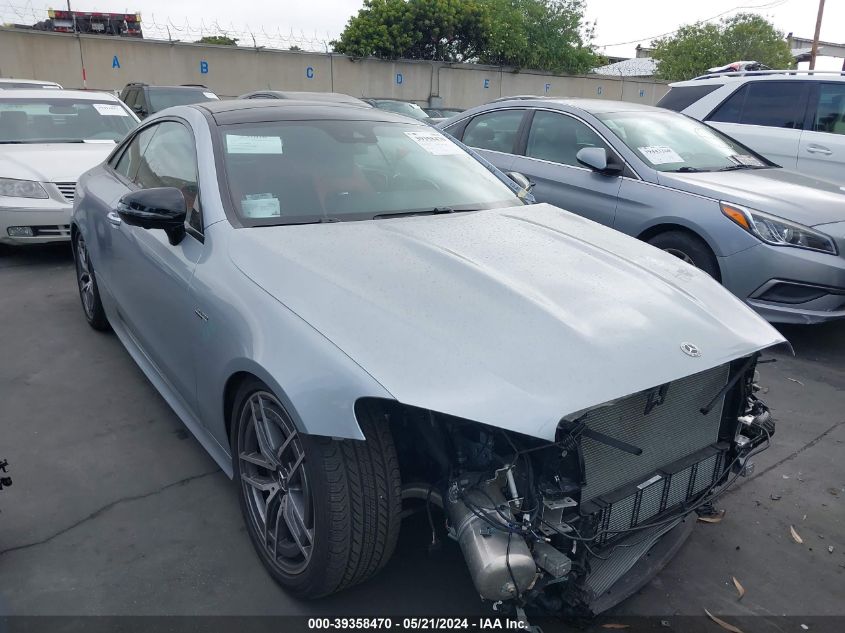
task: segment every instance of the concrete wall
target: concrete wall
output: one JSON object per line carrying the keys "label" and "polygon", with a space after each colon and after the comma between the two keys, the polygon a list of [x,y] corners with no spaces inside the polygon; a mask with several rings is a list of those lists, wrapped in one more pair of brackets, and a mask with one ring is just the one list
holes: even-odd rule
{"label": "concrete wall", "polygon": [[202,83],[221,96],[235,96],[255,89],[275,89],[341,92],[360,97],[386,97],[459,107],[471,107],[502,96],[521,94],[540,94],[617,99],[653,104],[669,89],[663,83],[602,76],[559,76],[533,71],[516,72],[511,69],[489,66],[412,61],[355,60],[341,55],[233,47],[97,36],[79,36],[0,28],[0,77],[32,78],[57,81],[67,88],[82,88],[82,62],[83,58],[88,89],[121,90],[126,83],[139,81],[154,84]]}

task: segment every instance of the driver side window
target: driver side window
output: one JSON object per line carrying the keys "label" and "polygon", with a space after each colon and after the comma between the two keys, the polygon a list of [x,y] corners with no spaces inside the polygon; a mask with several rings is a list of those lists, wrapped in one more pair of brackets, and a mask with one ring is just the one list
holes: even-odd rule
{"label": "driver side window", "polygon": [[192,135],[185,125],[172,121],[166,121],[153,127],[155,132],[142,154],[137,172],[133,180],[140,188],[173,187],[180,189],[185,200],[188,211],[187,220],[189,225],[197,231],[202,231],[201,214],[199,200],[197,159]]}
{"label": "driver side window", "polygon": [[570,116],[546,111],[536,111],[530,129],[525,156],[571,166],[581,166],[577,161],[576,156],[580,149],[587,147],[598,147],[610,150],[598,135],[589,126]]}

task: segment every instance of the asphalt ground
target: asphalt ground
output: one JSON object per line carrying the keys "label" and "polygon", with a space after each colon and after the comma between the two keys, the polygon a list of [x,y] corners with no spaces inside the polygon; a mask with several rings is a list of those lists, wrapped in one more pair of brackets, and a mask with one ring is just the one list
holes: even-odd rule
{"label": "asphalt ground", "polygon": [[[0,612],[12,615],[310,615],[317,616],[490,614],[475,593],[457,545],[449,542],[430,554],[425,519],[417,516],[405,521],[397,554],[379,575],[363,585],[318,601],[304,602],[288,597],[265,572],[251,546],[239,512],[234,484],[217,468],[137,368],[114,335],[95,332],[84,323],[68,245],[25,249],[0,248],[0,457],[9,460],[13,486],[0,491]],[[772,448],[756,458],[756,471],[718,502],[726,512],[720,524],[700,524],[674,560],[645,588],[609,613],[604,621],[642,615],[657,616],[666,625],[683,615],[703,615],[703,610],[748,622],[772,622],[779,616],[845,616],[845,322],[811,327],[783,327],[797,354],[777,352],[777,362],[760,366],[761,384],[778,425]],[[740,601],[732,579],[736,578],[747,592]],[[791,525],[804,542],[798,545],[790,534]]]}

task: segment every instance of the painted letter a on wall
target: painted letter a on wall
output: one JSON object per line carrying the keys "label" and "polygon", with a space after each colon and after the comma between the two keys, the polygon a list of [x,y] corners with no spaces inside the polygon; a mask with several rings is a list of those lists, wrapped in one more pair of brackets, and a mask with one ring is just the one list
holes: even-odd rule
{"label": "painted letter a on wall", "polygon": [[120,65],[119,60],[117,55],[113,55],[112,68],[115,69],[120,69]]}

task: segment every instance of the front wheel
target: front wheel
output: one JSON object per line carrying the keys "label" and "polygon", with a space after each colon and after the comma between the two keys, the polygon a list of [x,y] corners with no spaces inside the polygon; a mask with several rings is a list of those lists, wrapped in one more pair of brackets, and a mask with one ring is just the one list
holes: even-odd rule
{"label": "front wheel", "polygon": [[77,280],[80,297],[85,317],[90,326],[96,330],[104,331],[109,329],[109,324],[101,300],[93,268],[84,238],[78,232],[73,239],[73,249]]}
{"label": "front wheel", "polygon": [[238,485],[240,504],[251,540],[262,562],[276,581],[293,594],[309,598],[321,597],[365,580],[380,570],[393,553],[398,538],[401,507],[401,485],[396,451],[389,429],[368,419],[359,420],[366,441],[335,440],[301,434],[276,396],[261,381],[249,380],[240,387],[233,406],[231,439],[235,479]]}
{"label": "front wheel", "polygon": [[649,238],[648,243],[669,253],[702,270],[715,279],[720,280],[718,264],[715,256],[707,244],[699,238],[691,234],[680,231],[668,231]]}

